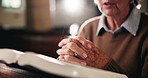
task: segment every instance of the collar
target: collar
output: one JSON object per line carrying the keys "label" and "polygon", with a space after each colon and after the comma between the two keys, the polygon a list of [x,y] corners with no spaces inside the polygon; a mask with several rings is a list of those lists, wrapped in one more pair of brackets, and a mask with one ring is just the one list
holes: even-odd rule
{"label": "collar", "polygon": [[114,34],[115,33],[123,27],[124,28],[128,31],[134,36],[136,36],[137,31],[139,26],[141,16],[139,10],[135,7],[134,7],[127,19],[121,24],[120,28],[119,28],[114,31],[108,29],[105,23],[105,19],[106,19],[104,14],[103,13],[100,17],[100,21],[98,25],[98,29],[96,34],[99,35],[102,28],[103,30],[103,27],[105,31],[110,32]]}

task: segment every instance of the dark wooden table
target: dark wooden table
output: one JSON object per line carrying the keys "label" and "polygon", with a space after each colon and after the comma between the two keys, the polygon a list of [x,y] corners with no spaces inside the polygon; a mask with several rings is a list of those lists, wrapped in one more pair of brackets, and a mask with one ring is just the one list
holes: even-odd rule
{"label": "dark wooden table", "polygon": [[53,74],[47,73],[37,70],[30,70],[23,67],[21,67],[15,64],[11,64],[7,65],[8,64],[2,63],[0,61],[0,78],[63,78],[65,77],[58,76]]}

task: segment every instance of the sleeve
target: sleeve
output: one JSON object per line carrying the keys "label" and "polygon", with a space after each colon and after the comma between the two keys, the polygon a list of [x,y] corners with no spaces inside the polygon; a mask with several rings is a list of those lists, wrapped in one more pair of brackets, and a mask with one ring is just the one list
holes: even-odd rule
{"label": "sleeve", "polygon": [[108,64],[102,69],[106,70],[119,73],[123,74],[127,74],[125,73],[124,72],[118,64],[112,59],[108,62]]}
{"label": "sleeve", "polygon": [[79,36],[86,38],[86,39],[91,40],[92,37],[91,37],[93,29],[92,31],[92,23],[88,21],[87,21],[85,22],[81,25],[81,26],[79,30],[78,35]]}
{"label": "sleeve", "polygon": [[86,38],[85,33],[86,33],[85,28],[87,25],[87,23],[83,23],[80,28],[78,34],[78,36],[82,36],[82,37]]}
{"label": "sleeve", "polygon": [[[148,36],[143,43],[142,50],[141,55],[142,53],[141,57],[142,61],[141,59],[141,71],[138,71],[142,73],[141,74],[140,78],[148,78]],[[106,70],[107,70],[119,73],[124,74],[126,74],[128,76],[121,68],[113,59],[112,60],[111,59],[109,63],[108,61],[108,64],[103,68]]]}
{"label": "sleeve", "polygon": [[148,53],[145,58],[144,64],[142,69],[141,78],[148,78]]}
{"label": "sleeve", "polygon": [[141,58],[142,56],[142,60],[143,64],[142,63],[143,68],[142,66],[141,78],[148,78],[148,36],[147,36],[145,41],[144,42],[142,49],[142,53],[143,51]]}

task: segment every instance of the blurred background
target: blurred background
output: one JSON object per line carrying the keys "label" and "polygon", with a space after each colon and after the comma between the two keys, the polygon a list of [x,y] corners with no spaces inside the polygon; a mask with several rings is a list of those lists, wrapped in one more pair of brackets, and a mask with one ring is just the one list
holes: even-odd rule
{"label": "blurred background", "polygon": [[[0,0],[0,48],[9,48],[18,50],[23,51],[31,51],[47,55],[53,57],[57,57],[56,51],[59,47],[57,46],[58,44],[62,39],[67,37],[71,35],[76,35],[78,29],[84,21],[95,16],[99,16],[101,14],[94,3],[93,0]],[[142,0],[141,5],[138,5],[137,9],[138,8],[143,12],[148,12],[148,0]]]}

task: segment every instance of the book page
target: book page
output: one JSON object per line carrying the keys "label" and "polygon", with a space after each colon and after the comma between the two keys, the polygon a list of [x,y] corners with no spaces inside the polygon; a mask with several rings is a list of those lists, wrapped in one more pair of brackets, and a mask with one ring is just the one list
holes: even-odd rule
{"label": "book page", "polygon": [[122,74],[115,73],[108,71],[103,70],[89,67],[82,66],[74,64],[72,64],[64,62],[58,61],[58,60],[51,57],[49,57],[44,55],[38,54],[26,53],[22,55],[18,60],[18,64],[22,66],[30,65],[31,66],[36,68],[40,70],[48,73],[57,75],[67,77],[72,77],[76,78],[74,77],[85,78],[126,78],[128,77]]}
{"label": "book page", "polygon": [[15,63],[16,63],[16,62],[20,55],[25,54],[23,52],[11,49],[0,49],[0,61],[2,61],[8,64]]}

